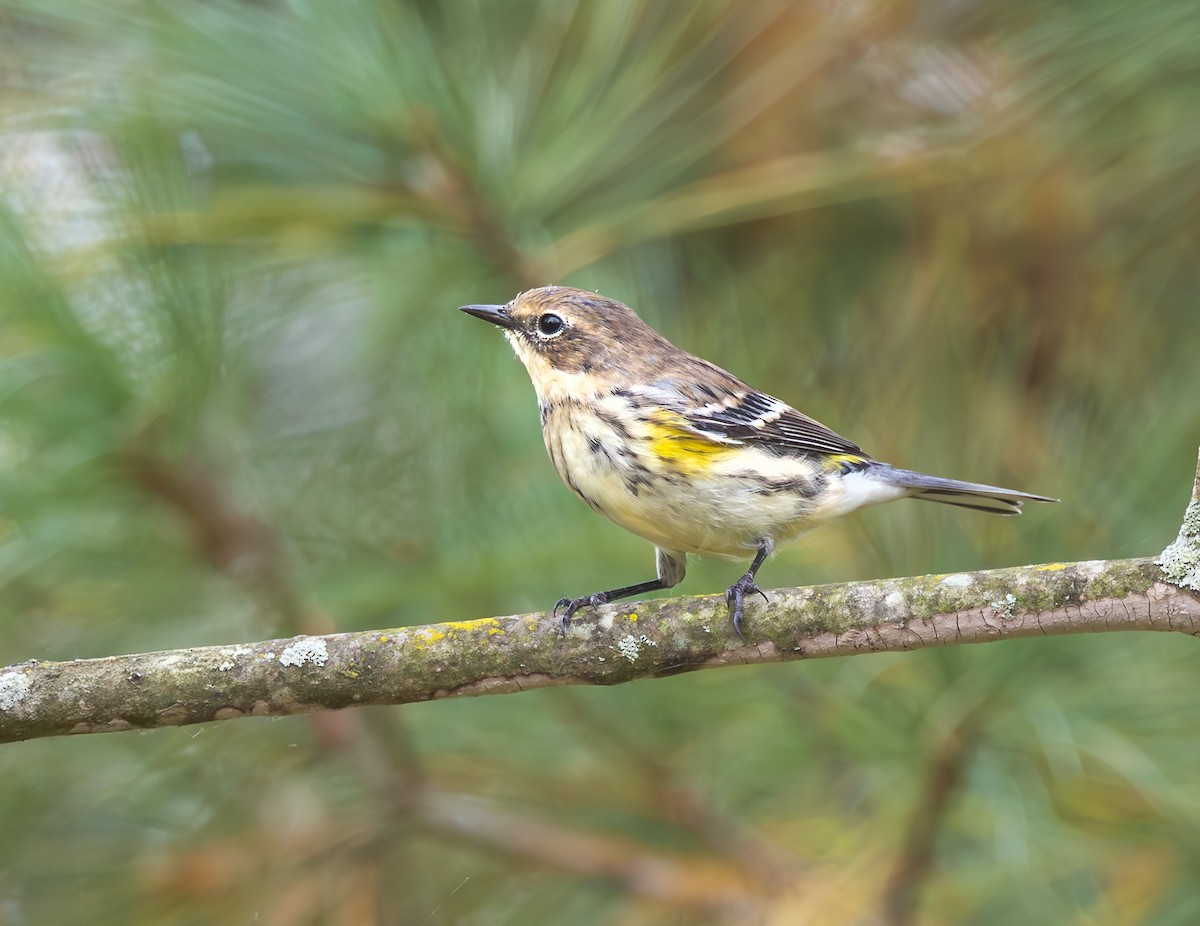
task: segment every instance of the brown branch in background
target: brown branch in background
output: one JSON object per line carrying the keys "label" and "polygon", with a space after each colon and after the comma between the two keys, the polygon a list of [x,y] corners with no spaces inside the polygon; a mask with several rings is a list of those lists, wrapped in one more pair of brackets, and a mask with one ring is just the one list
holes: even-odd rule
{"label": "brown branch in background", "polygon": [[[142,445],[120,456],[121,469],[129,480],[144,493],[166,505],[190,531],[196,551],[207,564],[242,587],[286,630],[303,635],[332,631],[330,623],[302,602],[292,583],[286,551],[275,530],[265,520],[240,508],[217,468],[193,457],[173,461]],[[412,776],[417,763],[402,732],[384,736],[368,728],[358,716],[321,712],[308,717],[319,749],[350,753],[369,782],[393,784],[397,775]],[[393,765],[382,758],[387,752],[399,752],[405,760]]]}
{"label": "brown branch in background", "polygon": [[744,912],[763,899],[760,886],[746,878],[744,870],[723,860],[699,859],[648,850],[644,845],[627,839],[593,834],[492,809],[467,795],[456,795],[429,790],[418,797],[413,808],[417,820],[427,829],[538,863],[552,869],[610,880],[629,892],[678,907],[731,913]]}
{"label": "brown branch in background", "polygon": [[882,920],[885,926],[909,926],[914,922],[922,890],[933,873],[937,838],[952,801],[959,791],[971,753],[977,740],[980,710],[976,709],[956,725],[930,758],[921,793],[910,818],[901,848],[883,891],[882,902]]}
{"label": "brown branch in background", "polygon": [[284,550],[275,533],[263,520],[240,509],[214,468],[195,458],[171,460],[153,450],[140,446],[121,454],[119,461],[121,470],[132,484],[173,511],[191,534],[197,552],[209,565],[255,595],[290,629],[297,632],[313,632],[318,630],[304,619],[305,612],[292,588]]}
{"label": "brown branch in background", "polygon": [[763,892],[782,885],[796,876],[799,865],[794,858],[764,842],[754,831],[723,811],[695,789],[683,783],[659,754],[645,748],[592,711],[578,697],[564,697],[557,702],[568,710],[574,720],[586,726],[590,732],[619,750],[626,765],[639,774],[651,793],[655,805],[673,822],[688,827],[714,850],[739,865],[748,879],[761,885]]}
{"label": "brown branch in background", "polygon": [[379,796],[379,806],[390,810],[395,822],[380,828],[379,839],[403,838],[413,823],[429,834],[490,850],[497,850],[556,871],[609,880],[630,893],[682,909],[742,913],[771,894],[768,886],[735,859],[694,857],[656,851],[628,838],[587,832],[560,823],[534,819],[509,807],[499,810],[471,793],[451,792],[432,787],[412,755],[392,756],[385,751],[385,739],[364,728],[346,744],[350,757]]}
{"label": "brown branch in background", "polygon": [[498,274],[509,278],[518,290],[525,290],[556,281],[545,278],[543,269],[517,247],[501,219],[467,169],[461,164],[459,151],[446,141],[434,115],[426,111],[422,117],[414,120],[414,133],[424,146],[430,160],[418,187],[420,195],[438,202],[460,217],[460,229],[487,259]]}

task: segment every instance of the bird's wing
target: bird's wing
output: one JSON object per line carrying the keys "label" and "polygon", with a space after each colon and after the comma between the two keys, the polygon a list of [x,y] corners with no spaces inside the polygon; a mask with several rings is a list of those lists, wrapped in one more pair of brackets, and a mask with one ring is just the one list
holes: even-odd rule
{"label": "bird's wing", "polygon": [[782,456],[809,455],[840,457],[838,462],[849,464],[868,461],[869,457],[857,445],[782,401],[731,378],[727,388],[715,388],[676,381],[658,382],[649,387],[646,395],[680,416],[681,422],[689,431],[718,443],[755,445]]}

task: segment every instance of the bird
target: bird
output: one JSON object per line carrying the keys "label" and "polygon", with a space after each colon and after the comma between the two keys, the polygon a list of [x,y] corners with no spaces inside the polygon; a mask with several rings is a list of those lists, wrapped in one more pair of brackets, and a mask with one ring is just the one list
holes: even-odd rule
{"label": "bird", "polygon": [[674,587],[685,577],[688,554],[751,561],[746,572],[727,588],[725,597],[734,629],[740,639],[748,596],[766,595],[755,582],[761,566],[777,549],[823,523],[869,505],[910,497],[1002,515],[1020,514],[1025,501],[1051,503],[1059,500],[1006,488],[927,475],[873,459],[856,444],[783,401],[753,387],[717,365],[674,346],[622,302],[580,289],[552,284],[522,292],[506,304],[461,305],[460,311],[500,327],[528,373],[537,397],[545,446],[552,464],[569,489],[598,514],[655,545],[655,578],[575,598],[563,597],[553,607],[563,633],[579,609]]}

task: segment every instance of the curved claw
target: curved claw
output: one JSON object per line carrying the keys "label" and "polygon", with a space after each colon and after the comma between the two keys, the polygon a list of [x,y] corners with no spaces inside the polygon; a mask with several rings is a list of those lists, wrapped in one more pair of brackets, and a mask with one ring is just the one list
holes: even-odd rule
{"label": "curved claw", "polygon": [[580,608],[588,605],[595,606],[603,605],[609,601],[605,593],[601,592],[573,599],[565,597],[558,599],[552,610],[552,615],[557,617],[560,608],[566,607],[560,620],[560,635],[565,636],[567,627],[572,617]]}
{"label": "curved claw", "polygon": [[764,601],[769,601],[768,596],[755,583],[753,574],[747,572],[726,590],[726,601],[730,609],[733,626],[739,638],[743,639],[740,625],[744,612],[744,598],[747,593],[757,593],[762,596]]}

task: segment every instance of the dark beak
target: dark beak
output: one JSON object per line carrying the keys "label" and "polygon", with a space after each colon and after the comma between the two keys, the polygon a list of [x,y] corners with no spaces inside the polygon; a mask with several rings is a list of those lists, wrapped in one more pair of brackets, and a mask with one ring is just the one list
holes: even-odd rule
{"label": "dark beak", "polygon": [[516,329],[517,324],[509,313],[506,306],[498,305],[467,305],[460,307],[460,310],[475,317],[479,318],[506,329]]}

